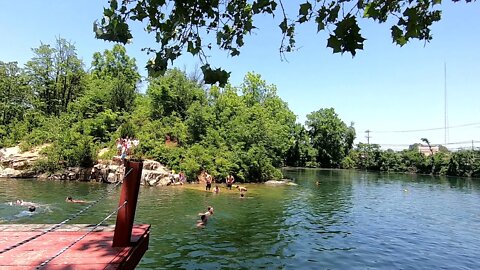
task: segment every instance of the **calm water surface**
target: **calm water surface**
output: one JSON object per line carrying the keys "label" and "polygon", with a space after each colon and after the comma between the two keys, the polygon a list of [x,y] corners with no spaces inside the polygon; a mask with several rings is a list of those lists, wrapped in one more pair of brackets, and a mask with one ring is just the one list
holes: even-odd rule
{"label": "calm water surface", "polygon": [[[246,198],[240,198],[238,192],[222,189],[218,195],[191,188],[174,187],[156,188],[141,188],[136,223],[148,223],[152,225],[150,247],[137,269],[216,269],[225,268],[262,269],[480,269],[480,180],[372,173],[339,170],[285,169],[284,174],[295,180],[296,186],[247,185],[249,190]],[[29,216],[17,216],[24,208],[0,203],[0,223],[57,223],[83,207],[81,205],[69,204],[63,201],[66,196],[88,200],[95,200],[112,186],[100,184],[27,180],[4,180],[0,181],[0,200],[7,202],[18,198],[41,204],[36,214]],[[75,223],[97,223],[117,207],[119,195],[116,189],[101,203],[89,210],[88,214],[77,219]],[[205,229],[195,228],[198,212],[205,211],[208,205],[213,205],[216,211]],[[114,217],[108,222],[115,223]]]}

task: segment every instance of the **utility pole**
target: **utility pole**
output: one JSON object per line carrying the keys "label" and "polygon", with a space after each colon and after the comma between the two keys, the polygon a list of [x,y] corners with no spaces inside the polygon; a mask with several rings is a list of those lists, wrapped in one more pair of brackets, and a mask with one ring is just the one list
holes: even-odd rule
{"label": "utility pole", "polygon": [[369,139],[372,137],[369,135],[371,131],[370,130],[366,130],[365,133],[367,133],[367,137],[366,135],[367,141],[368,146],[369,144]]}
{"label": "utility pole", "polygon": [[445,61],[444,63],[444,128],[444,140],[445,146],[447,145],[447,141],[448,127],[447,128],[448,123],[447,104],[447,66]]}

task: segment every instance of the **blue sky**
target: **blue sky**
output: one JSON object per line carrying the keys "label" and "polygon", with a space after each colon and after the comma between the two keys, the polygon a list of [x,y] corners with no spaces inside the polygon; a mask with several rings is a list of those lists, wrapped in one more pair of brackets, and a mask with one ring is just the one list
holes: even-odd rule
{"label": "blue sky", "polygon": [[[389,25],[362,21],[362,33],[367,39],[364,44],[365,50],[360,52],[353,58],[348,54],[332,54],[332,50],[326,47],[326,33],[317,34],[314,25],[299,26],[297,37],[298,51],[287,55],[288,61],[282,61],[278,51],[281,39],[278,20],[265,17],[259,18],[258,28],[252,36],[248,37],[239,57],[228,57],[227,52],[211,51],[210,64],[215,67],[222,67],[232,72],[230,81],[234,85],[239,85],[248,71],[259,73],[267,83],[276,85],[280,97],[288,103],[290,108],[298,117],[298,122],[304,123],[307,113],[332,106],[345,123],[354,122],[357,133],[357,142],[367,142],[365,130],[371,130],[369,143],[378,143],[384,148],[400,149],[409,144],[420,142],[420,138],[426,137],[433,143],[445,143],[444,120],[444,65],[447,65],[447,100],[448,124],[447,147],[452,148],[471,146],[471,140],[480,141],[480,54],[477,50],[480,38],[476,31],[480,23],[480,3],[468,4],[445,1],[442,5],[443,19],[432,27],[433,40],[429,43],[413,41],[401,48],[391,42]],[[1,2],[0,7],[0,61],[17,61],[22,65],[33,56],[31,49],[43,43],[53,44],[56,37],[60,36],[74,43],[80,56],[89,68],[93,53],[111,48],[114,44],[95,39],[92,26],[94,20],[101,18],[103,5],[107,5],[107,1],[91,0],[76,1],[68,0],[19,0]],[[155,47],[154,38],[143,33],[141,25],[134,25],[134,41],[126,47],[128,54],[136,59],[141,73],[145,75],[144,65],[149,57],[140,48]],[[201,63],[195,58],[185,54],[173,65],[190,72]],[[433,129],[429,131],[405,132],[394,131]],[[475,146],[480,147],[479,141]]]}

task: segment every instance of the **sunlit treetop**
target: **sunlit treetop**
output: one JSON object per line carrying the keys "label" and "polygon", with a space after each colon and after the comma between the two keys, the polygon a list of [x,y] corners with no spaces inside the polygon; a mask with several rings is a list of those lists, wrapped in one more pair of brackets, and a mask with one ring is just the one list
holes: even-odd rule
{"label": "sunlit treetop", "polygon": [[[373,20],[379,23],[390,23],[393,42],[403,47],[411,38],[429,42],[432,38],[431,25],[441,19],[441,0],[306,0],[298,1],[298,12],[290,13],[285,7],[287,0],[129,0],[110,0],[108,7],[104,8],[103,18],[94,23],[94,30],[97,38],[125,44],[134,37],[129,26],[133,21],[145,23],[147,32],[154,35],[158,46],[143,49],[155,55],[146,65],[149,75],[163,74],[167,69],[169,61],[173,62],[185,51],[199,58],[203,64],[202,69],[206,83],[224,85],[228,80],[230,73],[220,68],[212,69],[207,60],[208,52],[214,46],[226,51],[232,56],[239,55],[245,36],[251,34],[255,27],[255,19],[257,15],[266,14],[281,20],[278,26],[283,37],[278,52],[282,54],[295,50],[296,26],[306,23],[316,24],[318,32],[327,31],[329,35],[326,46],[332,49],[334,53],[350,53],[353,57],[358,50],[362,50],[365,39],[361,32],[359,20]],[[215,44],[210,43],[205,40],[213,40]]]}

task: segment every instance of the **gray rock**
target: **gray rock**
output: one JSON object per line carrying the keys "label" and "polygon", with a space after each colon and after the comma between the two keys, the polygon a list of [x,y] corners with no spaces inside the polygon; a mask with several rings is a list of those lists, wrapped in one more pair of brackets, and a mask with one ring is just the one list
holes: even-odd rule
{"label": "gray rock", "polygon": [[[37,174],[31,168],[35,161],[43,157],[39,153],[42,148],[49,145],[44,145],[33,150],[22,153],[19,147],[4,148],[0,150],[0,177],[5,178],[18,178],[31,177],[46,178],[56,180],[69,180],[92,181],[111,183],[115,183],[123,180],[125,172],[123,164],[121,162],[110,160],[101,160],[91,168],[71,167],[59,172],[52,174]],[[142,185],[155,186],[170,185],[170,170],[157,161],[151,160],[144,160],[141,181]]]}

